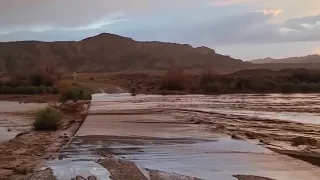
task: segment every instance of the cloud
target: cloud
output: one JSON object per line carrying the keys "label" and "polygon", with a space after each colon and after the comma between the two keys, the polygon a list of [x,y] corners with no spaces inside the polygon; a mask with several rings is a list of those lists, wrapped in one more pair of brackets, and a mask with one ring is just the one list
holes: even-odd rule
{"label": "cloud", "polygon": [[284,11],[281,10],[263,10],[263,13],[266,15],[271,15],[276,16]]}
{"label": "cloud", "polygon": [[301,31],[293,29],[292,29],[285,27],[280,27],[278,30],[279,32],[284,34],[288,33],[292,33],[296,32],[297,33]]}
{"label": "cloud", "polygon": [[315,54],[316,54],[320,55],[320,48],[316,48],[313,52]]}
{"label": "cloud", "polygon": [[312,24],[305,23],[301,24],[301,26],[307,29],[313,29],[317,27],[318,26],[320,26],[320,21],[318,21]]}
{"label": "cloud", "polygon": [[242,3],[246,3],[254,1],[255,0],[213,0],[209,2],[210,5],[215,6],[228,6],[237,4]]}
{"label": "cloud", "polygon": [[[249,22],[246,27],[236,25],[233,27],[234,31],[229,31],[228,37],[229,37],[227,42],[224,38],[219,42],[212,42],[218,44],[226,44],[225,42],[230,44],[235,43],[263,44],[274,43],[295,42],[299,42],[320,41],[320,27],[318,23],[320,19],[320,15],[318,16],[313,16],[291,19],[282,21],[275,23],[269,21],[275,18],[272,14],[264,14],[267,16],[261,16]],[[243,22],[244,20],[239,15],[238,21]],[[210,29],[206,32],[214,37],[215,35],[210,33]],[[307,28],[305,27],[308,23]],[[258,16],[257,14],[254,16]]]}
{"label": "cloud", "polygon": [[205,45],[215,48],[219,51],[249,59],[265,56],[277,56],[294,54],[319,52],[320,42],[320,0],[297,1],[292,4],[292,0],[89,0],[0,0],[0,41],[37,40],[47,41],[66,40],[78,40],[104,32],[108,32],[130,37],[139,40],[152,40],[187,43],[197,46]]}
{"label": "cloud", "polygon": [[17,29],[22,30],[27,28],[52,26],[53,27],[83,27],[89,24],[93,24],[102,19],[107,18],[112,14],[124,12],[129,13],[143,11],[152,5],[149,0],[129,0],[131,1],[123,0],[89,0],[91,1],[83,0],[27,0],[29,1],[21,0],[0,0],[1,2],[0,10],[1,14],[0,19],[0,29]]}
{"label": "cloud", "polygon": [[[187,43],[195,45],[222,45],[240,43],[257,44],[287,42],[320,41],[320,16],[311,16],[288,19],[283,19],[283,14],[288,12],[280,9],[285,8],[282,3],[289,1],[261,0],[200,0],[196,1],[192,0],[116,0],[94,0],[90,1],[82,0],[70,0],[66,1],[60,0],[30,0],[26,1],[18,0],[11,0],[9,1],[1,0],[0,12],[6,16],[0,16],[0,41],[5,41],[31,39],[50,41],[57,40],[78,40],[93,35],[104,32],[116,33],[121,35],[128,36],[138,40],[154,40]],[[271,5],[275,5],[278,1],[279,8],[275,7],[271,9]],[[238,6],[227,7],[230,5],[236,5]],[[248,6],[239,6],[244,4]]]}
{"label": "cloud", "polygon": [[142,30],[125,32],[122,34],[134,37],[140,40],[156,40],[180,42],[185,43],[189,43],[197,45],[223,45],[240,43],[255,44],[281,43],[286,42],[320,41],[320,26],[316,26],[313,28],[307,28],[301,27],[301,24],[307,23],[312,24],[317,24],[320,16],[315,16],[305,17],[274,22],[274,20],[281,11],[279,10],[273,10],[265,11],[259,11],[238,13],[227,16],[198,23],[187,25],[158,28],[151,28]]}

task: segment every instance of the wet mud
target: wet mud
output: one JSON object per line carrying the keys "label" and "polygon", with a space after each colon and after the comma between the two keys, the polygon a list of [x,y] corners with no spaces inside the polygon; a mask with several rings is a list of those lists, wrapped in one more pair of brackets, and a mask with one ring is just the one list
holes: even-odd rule
{"label": "wet mud", "polygon": [[[1,139],[0,146],[0,179],[7,180],[27,179],[36,180],[40,179],[47,180],[55,180],[56,178],[52,173],[51,169],[41,169],[46,161],[51,158],[57,156],[58,158],[57,152],[65,145],[66,145],[77,131],[84,120],[83,115],[79,112],[71,114],[67,114],[63,113],[63,116],[59,131],[34,131],[31,126],[34,120],[33,116],[38,109],[46,106],[48,104],[42,103],[43,104],[29,103],[25,104],[17,102],[0,102],[0,109],[1,113],[0,117],[4,117],[6,120],[1,121],[0,126],[3,130],[0,134]],[[88,102],[82,102],[83,108],[88,108]]]}
{"label": "wet mud", "polygon": [[20,133],[22,133],[30,130],[31,129],[31,125],[33,121],[32,117],[36,112],[39,108],[45,107],[47,104],[28,103],[26,104],[17,102],[5,101],[0,101],[0,143],[5,142],[15,137]]}

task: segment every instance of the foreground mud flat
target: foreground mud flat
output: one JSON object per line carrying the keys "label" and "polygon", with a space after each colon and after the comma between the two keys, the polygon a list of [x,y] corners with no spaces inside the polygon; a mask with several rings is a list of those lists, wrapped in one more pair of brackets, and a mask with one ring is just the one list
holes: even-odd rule
{"label": "foreground mud flat", "polygon": [[42,103],[43,104],[35,103],[24,103],[5,101],[0,101],[0,143],[5,142],[13,138],[20,133],[30,130],[31,125],[33,120],[32,117],[36,111],[40,108],[44,107],[48,104]]}
{"label": "foreground mud flat", "polygon": [[[202,179],[207,180],[216,179],[223,180],[240,179],[265,180],[272,179],[281,180],[320,179],[320,167],[307,162],[269,150],[274,148],[299,152],[317,154],[319,148],[318,143],[320,132],[316,111],[318,107],[317,102],[309,102],[310,98],[303,98],[299,95],[284,96],[280,95],[259,96],[255,95],[198,96],[193,95],[183,96],[139,96],[133,97],[128,94],[111,95],[105,94],[100,94],[93,97],[88,117],[71,142],[62,149],[57,157],[48,161],[41,171],[29,179],[56,179],[60,180],[83,179],[121,180],[125,179],[136,180],[189,180]],[[301,113],[301,119],[288,117],[276,119],[279,112],[288,113]],[[302,138],[299,145],[291,146],[296,138]],[[304,118],[306,112],[314,118]],[[249,111],[264,112],[266,114],[256,113],[247,113]],[[295,103],[295,108],[290,109],[291,103]],[[275,114],[270,117],[268,113]],[[238,110],[233,113],[233,109]]]}
{"label": "foreground mud flat", "polygon": [[38,109],[45,107],[48,103],[29,103],[9,101],[0,101],[0,178],[2,180],[19,180],[26,179],[37,169],[41,168],[47,160],[54,156],[70,139],[75,134],[82,123],[84,118],[82,113],[77,110],[74,112],[69,112],[65,110],[75,104],[85,111],[86,111],[90,102],[67,103],[59,108],[63,111],[63,117],[61,127],[58,131],[46,132],[37,132],[32,129],[32,124],[34,120],[34,116]]}

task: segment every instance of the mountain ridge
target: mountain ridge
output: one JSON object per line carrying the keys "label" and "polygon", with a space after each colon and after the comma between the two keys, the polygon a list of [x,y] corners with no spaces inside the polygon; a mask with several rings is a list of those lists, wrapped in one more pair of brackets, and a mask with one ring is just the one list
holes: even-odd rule
{"label": "mountain ridge", "polygon": [[260,59],[251,60],[250,62],[251,62],[255,64],[261,64],[278,63],[288,63],[286,64],[293,63],[297,64],[310,63],[320,63],[320,55],[316,54],[314,54],[310,55],[297,57],[291,57],[279,59],[269,57]]}
{"label": "mountain ridge", "polygon": [[218,54],[214,50],[207,47],[192,47],[191,45],[174,43],[151,41],[142,42],[134,40],[130,38],[108,33],[102,33],[96,36],[85,38],[79,41],[56,41],[52,42],[30,41],[0,42],[0,73],[14,73],[24,71],[29,71],[46,66],[51,66],[63,68],[67,71],[71,72],[75,71],[80,72],[113,72],[131,70],[164,70],[174,66],[178,66],[187,69],[205,69],[209,68],[222,69],[226,69],[243,68],[251,64],[231,57]]}

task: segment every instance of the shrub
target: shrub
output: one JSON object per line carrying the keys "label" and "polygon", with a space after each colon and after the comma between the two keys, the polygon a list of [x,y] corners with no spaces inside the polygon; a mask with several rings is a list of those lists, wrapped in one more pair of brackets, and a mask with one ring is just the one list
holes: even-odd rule
{"label": "shrub", "polygon": [[2,86],[0,88],[0,94],[7,94],[11,91],[11,87],[6,85]]}
{"label": "shrub", "polygon": [[39,86],[39,88],[41,90],[38,90],[42,92],[40,93],[49,94],[57,94],[53,92],[55,91],[55,87],[49,86],[44,86],[43,85]]}
{"label": "shrub", "polygon": [[37,115],[36,113],[35,121],[33,125],[36,130],[54,130],[58,129],[61,119],[61,114],[59,110],[53,107],[49,106],[48,107],[38,110]]}
{"label": "shrub", "polygon": [[316,83],[311,85],[312,88],[312,92],[320,92],[320,83]]}
{"label": "shrub", "polygon": [[295,70],[292,74],[292,78],[295,79],[296,79],[302,82],[307,82],[311,79],[311,75],[308,71],[304,69],[299,69],[301,70]]}
{"label": "shrub", "polygon": [[137,88],[133,87],[130,89],[130,92],[132,96],[136,96],[137,94]]}
{"label": "shrub", "polygon": [[52,87],[52,94],[58,94],[60,92],[59,88],[56,87]]}
{"label": "shrub", "polygon": [[80,100],[91,100],[91,94],[92,94],[90,90],[86,88],[78,86],[71,86],[73,87],[68,87],[62,90],[61,95],[61,101],[66,101],[71,100],[75,101]]}
{"label": "shrub", "polygon": [[168,71],[161,84],[160,89],[163,90],[176,91],[185,90],[185,76],[183,70],[179,69],[173,69]]}
{"label": "shrub", "polygon": [[47,93],[52,94],[53,92],[53,87],[44,87],[44,89],[43,93]]}
{"label": "shrub", "polygon": [[313,88],[311,83],[300,83],[295,85],[297,86],[296,89],[300,92],[308,92],[312,91],[312,87]]}
{"label": "shrub", "polygon": [[291,93],[295,92],[295,89],[296,85],[292,83],[281,83],[283,84],[279,84],[279,86],[281,93]]}
{"label": "shrub", "polygon": [[235,84],[236,82],[236,89],[239,90],[244,90],[249,89],[250,85],[250,79],[246,78],[242,78],[244,77],[241,78],[237,78]]}
{"label": "shrub", "polygon": [[215,80],[217,76],[212,70],[210,70],[202,72],[201,77],[201,83],[206,84],[211,82]]}
{"label": "shrub", "polygon": [[31,84],[34,86],[38,86],[42,85],[47,86],[53,86],[55,82],[55,81],[54,77],[47,72],[39,72],[32,74],[30,77]]}
{"label": "shrub", "polygon": [[255,81],[251,81],[249,86],[249,90],[251,90],[255,92],[267,92],[269,89],[269,91],[273,89],[270,87],[269,86],[269,82],[265,80],[253,80]]}
{"label": "shrub", "polygon": [[41,87],[33,86],[28,86],[30,87],[25,87],[26,94],[39,94],[43,93],[43,89],[42,91]]}
{"label": "shrub", "polygon": [[30,84],[29,80],[26,76],[22,75],[19,75],[18,73],[18,75],[10,77],[5,80],[4,79],[3,85],[6,85],[14,87],[19,86],[31,85]]}
{"label": "shrub", "polygon": [[203,86],[203,90],[208,93],[218,93],[222,92],[222,86],[221,84],[217,82],[213,82],[213,83],[204,84]]}

